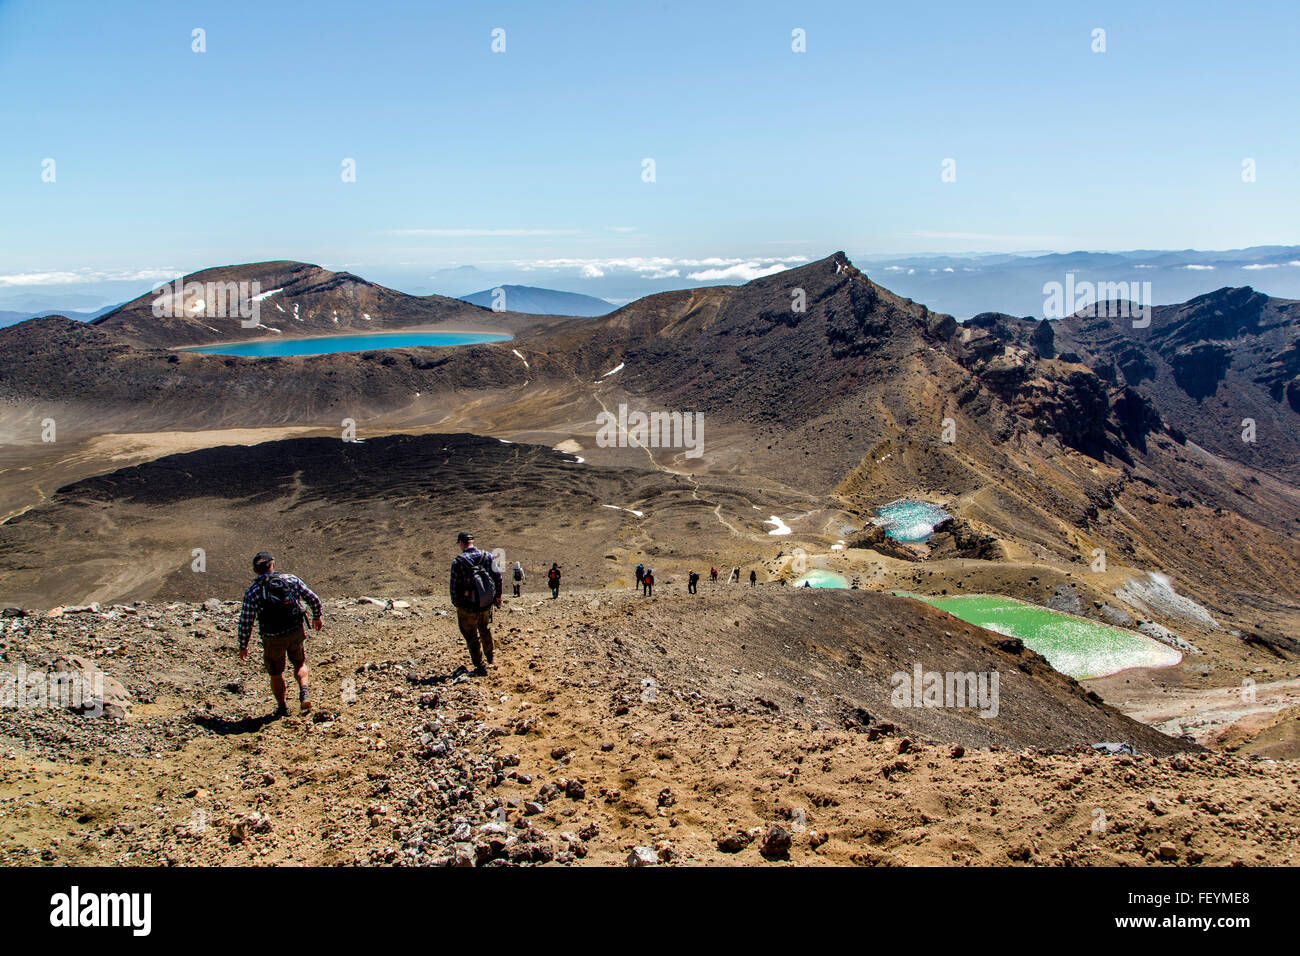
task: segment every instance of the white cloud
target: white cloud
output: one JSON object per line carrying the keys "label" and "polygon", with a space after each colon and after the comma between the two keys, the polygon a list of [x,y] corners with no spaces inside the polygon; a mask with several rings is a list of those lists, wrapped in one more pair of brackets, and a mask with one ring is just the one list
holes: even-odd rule
{"label": "white cloud", "polygon": [[515,267],[525,271],[543,270],[558,271],[573,271],[585,278],[598,278],[614,273],[634,273],[641,278],[656,280],[681,277],[686,269],[686,278],[698,281],[748,280],[782,271],[795,265],[809,261],[805,256],[748,259],[719,257],[692,259],[653,256],[648,257],[598,258],[560,258],[537,260],[514,261]]}
{"label": "white cloud", "polygon": [[156,281],[176,278],[179,274],[175,269],[151,269],[119,271],[84,270],[35,272],[0,275],[0,287],[65,285],[72,284],[117,281]]}
{"label": "white cloud", "polygon": [[971,241],[996,241],[1020,243],[1062,244],[1063,237],[1035,235],[1021,235],[966,232],[917,231],[903,234],[906,238],[916,238]]}
{"label": "white cloud", "polygon": [[1270,264],[1249,264],[1242,267],[1245,270],[1260,270],[1277,268],[1279,264],[1275,263]]}
{"label": "white cloud", "polygon": [[504,228],[500,229],[482,228],[417,228],[409,229],[389,230],[390,235],[464,238],[487,237],[520,237],[576,235],[580,231],[575,229],[524,229]]}
{"label": "white cloud", "polygon": [[1216,268],[1212,265],[1194,264],[1189,264],[1183,267],[1188,270],[1197,271],[1212,271]]}
{"label": "white cloud", "polygon": [[755,262],[747,262],[733,265],[723,268],[708,269],[688,274],[687,278],[699,281],[722,281],[736,279],[748,281],[783,271],[789,268],[783,263],[775,263],[765,266]]}

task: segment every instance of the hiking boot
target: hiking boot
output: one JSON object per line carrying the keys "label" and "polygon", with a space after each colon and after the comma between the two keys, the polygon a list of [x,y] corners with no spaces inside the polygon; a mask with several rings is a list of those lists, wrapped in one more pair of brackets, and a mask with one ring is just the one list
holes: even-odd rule
{"label": "hiking boot", "polygon": [[272,715],[272,719],[276,719],[289,716],[289,712],[287,706],[284,704],[278,704]]}
{"label": "hiking boot", "polygon": [[310,700],[301,701],[300,708],[300,713],[305,715],[311,712],[312,706]]}
{"label": "hiking boot", "polygon": [[480,677],[484,677],[488,674],[486,667],[480,664],[472,672],[473,676]]}

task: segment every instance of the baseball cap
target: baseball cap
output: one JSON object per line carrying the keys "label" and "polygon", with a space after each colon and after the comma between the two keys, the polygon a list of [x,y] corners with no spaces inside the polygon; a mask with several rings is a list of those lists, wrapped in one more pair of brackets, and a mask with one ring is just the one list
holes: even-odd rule
{"label": "baseball cap", "polygon": [[462,530],[457,537],[457,542],[469,542],[474,540],[474,536],[470,533]]}
{"label": "baseball cap", "polygon": [[272,555],[268,552],[263,551],[258,553],[253,560],[253,571],[258,572],[265,570],[274,559]]}

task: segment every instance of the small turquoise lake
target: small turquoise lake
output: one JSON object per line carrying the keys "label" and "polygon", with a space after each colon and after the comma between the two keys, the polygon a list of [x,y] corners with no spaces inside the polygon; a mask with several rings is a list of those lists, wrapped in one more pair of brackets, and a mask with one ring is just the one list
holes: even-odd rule
{"label": "small turquoise lake", "polygon": [[845,589],[849,587],[847,579],[838,573],[815,568],[809,570],[794,582],[794,587],[799,588],[806,585],[813,588]]}
{"label": "small turquoise lake", "polygon": [[505,334],[463,332],[410,331],[354,334],[300,338],[290,338],[192,347],[182,350],[196,353],[256,357],[283,357],[369,351],[380,349],[423,347],[441,347],[507,341],[512,337]]}
{"label": "small turquoise lake", "polygon": [[903,542],[922,542],[929,538],[935,526],[951,516],[939,506],[929,502],[909,499],[901,499],[875,509],[875,523],[884,528],[888,537]]}

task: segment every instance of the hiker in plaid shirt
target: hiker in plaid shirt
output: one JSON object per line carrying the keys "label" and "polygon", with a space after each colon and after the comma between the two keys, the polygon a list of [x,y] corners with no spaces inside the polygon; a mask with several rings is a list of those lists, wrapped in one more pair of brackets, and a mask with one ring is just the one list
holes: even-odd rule
{"label": "hiker in plaid shirt", "polygon": [[323,627],[323,611],[320,599],[295,575],[275,573],[273,556],[262,551],[254,558],[253,567],[257,577],[244,594],[238,627],[240,661],[246,661],[253,623],[257,619],[263,647],[263,659],[278,705],[274,716],[287,716],[286,684],[283,674],[287,660],[292,663],[299,688],[301,713],[310,713],[308,673],[305,657],[305,619],[300,602],[305,602],[313,612],[313,628],[318,631]]}

